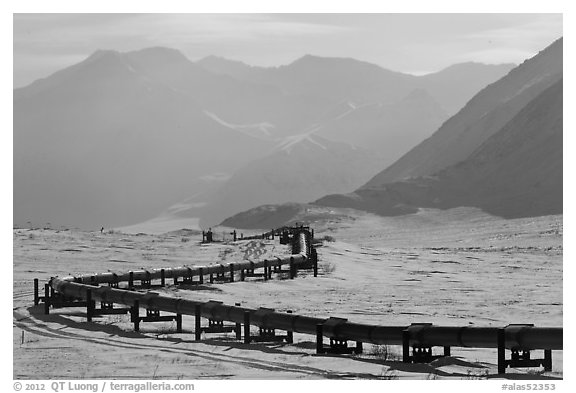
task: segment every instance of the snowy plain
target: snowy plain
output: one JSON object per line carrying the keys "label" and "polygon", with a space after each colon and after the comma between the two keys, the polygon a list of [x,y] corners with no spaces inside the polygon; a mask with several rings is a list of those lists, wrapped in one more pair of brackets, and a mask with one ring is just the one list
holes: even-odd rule
{"label": "snowy plain", "polygon": [[[536,369],[508,369],[507,375],[497,375],[496,349],[453,348],[451,356],[426,364],[414,365],[401,363],[401,347],[365,345],[363,355],[333,356],[315,354],[315,337],[295,333],[294,344],[243,343],[234,340],[234,334],[208,335],[200,342],[193,341],[194,318],[184,315],[184,333],[176,334],[174,322],[142,324],[140,333],[134,332],[128,315],[100,317],[88,324],[84,309],[60,309],[43,316],[43,305],[33,306],[33,278],[46,282],[50,277],[104,272],[256,260],[289,254],[289,248],[271,240],[262,240],[200,244],[201,236],[184,231],[170,232],[162,235],[122,233],[118,231],[90,232],[48,229],[13,229],[13,378],[18,379],[327,379],[449,379],[464,380],[502,378],[515,379],[563,379],[563,351],[553,351],[553,372]],[[400,325],[428,321],[437,325],[501,327],[511,323],[532,323],[536,326],[563,327],[563,231],[562,216],[504,220],[466,207],[446,211],[424,210],[412,215],[386,218],[351,210],[319,208],[317,212],[306,212],[323,218],[312,224],[317,239],[324,239],[318,248],[320,273],[315,279],[310,271],[300,271],[294,281],[280,275],[269,281],[251,277],[243,282],[205,284],[201,286],[169,286],[154,291],[167,295],[203,301],[215,300],[251,308],[266,307],[314,317],[342,317],[354,322],[384,325]],[[228,233],[229,228],[216,228],[217,232]]]}

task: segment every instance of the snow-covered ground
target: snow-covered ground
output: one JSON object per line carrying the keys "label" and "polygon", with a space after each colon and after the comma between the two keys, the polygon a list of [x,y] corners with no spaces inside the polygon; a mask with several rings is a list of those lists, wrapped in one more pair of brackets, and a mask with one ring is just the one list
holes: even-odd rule
{"label": "snow-covered ground", "polygon": [[[164,294],[205,301],[218,300],[228,304],[240,303],[249,308],[268,307],[315,317],[340,316],[354,322],[389,325],[429,322],[441,325],[503,326],[509,323],[533,323],[537,326],[562,326],[563,307],[562,288],[562,216],[509,220],[502,220],[471,209],[455,209],[447,212],[430,210],[404,217],[386,218],[350,211],[334,211],[314,226],[317,238],[327,238],[318,249],[320,273],[315,279],[309,271],[300,271],[295,281],[279,276],[270,281],[254,278],[241,282],[175,287],[154,290]],[[184,333],[176,334],[174,323],[142,323],[140,333],[133,332],[128,315],[99,317],[87,324],[84,309],[61,309],[44,316],[42,305],[33,307],[33,277],[45,281],[51,276],[162,267],[254,260],[289,254],[289,248],[272,241],[250,241],[200,245],[201,237],[184,232],[159,235],[15,229],[13,233],[14,272],[14,324],[13,333],[14,379],[80,378],[155,379],[319,379],[327,378],[378,379],[472,379],[497,378],[495,349],[453,348],[451,357],[423,365],[404,364],[400,361],[401,349],[395,346],[379,347],[365,344],[364,354],[356,356],[320,356],[315,354],[315,337],[295,333],[294,344],[244,344],[234,340],[233,333],[207,336],[200,342],[194,342],[194,317],[184,316]],[[562,351],[553,351],[553,372],[526,369],[508,370],[507,378],[563,378]]]}

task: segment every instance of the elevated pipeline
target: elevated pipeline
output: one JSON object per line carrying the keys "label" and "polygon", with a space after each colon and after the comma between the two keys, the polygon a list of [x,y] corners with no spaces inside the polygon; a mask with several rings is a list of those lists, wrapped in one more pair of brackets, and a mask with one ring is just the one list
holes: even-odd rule
{"label": "elevated pipeline", "polygon": [[[90,290],[92,299],[132,306],[137,302],[142,307],[150,309],[189,315],[195,315],[196,306],[200,306],[202,317],[243,324],[246,312],[250,313],[250,324],[258,326],[315,335],[317,331],[317,325],[325,325],[323,336],[376,344],[402,345],[403,331],[411,331],[410,340],[411,345],[468,347],[481,348],[498,348],[498,328],[488,327],[452,327],[428,325],[394,326],[384,326],[353,323],[345,320],[337,324],[326,324],[331,319],[324,319],[272,311],[263,313],[257,310],[211,302],[203,302],[163,296],[153,292],[143,293],[105,287],[96,287],[54,277],[49,284],[54,290],[67,296],[83,299],[87,299],[87,294]],[[509,325],[505,330],[507,348],[562,350],[563,345],[563,328],[521,326]]]}

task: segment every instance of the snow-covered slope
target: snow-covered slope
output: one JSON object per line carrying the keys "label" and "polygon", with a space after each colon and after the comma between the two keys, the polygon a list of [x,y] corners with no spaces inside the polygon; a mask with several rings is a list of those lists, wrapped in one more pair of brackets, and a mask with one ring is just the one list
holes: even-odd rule
{"label": "snow-covered slope", "polygon": [[[396,346],[376,347],[365,343],[363,355],[354,356],[319,356],[315,354],[315,336],[294,334],[294,344],[264,343],[244,344],[235,340],[234,334],[204,335],[201,342],[194,341],[194,317],[183,316],[183,333],[175,333],[174,322],[142,323],[140,332],[134,332],[128,315],[108,315],[86,322],[84,310],[78,308],[52,310],[50,315],[43,315],[43,304],[33,307],[32,280],[39,277],[41,283],[55,275],[84,274],[109,271],[118,273],[141,268],[154,268],[236,262],[282,255],[290,249],[271,240],[201,245],[199,234],[177,233],[156,236],[113,233],[43,230],[13,230],[14,289],[13,294],[13,378],[18,380],[59,379],[190,379],[194,380],[251,379],[375,379],[376,391],[391,379],[510,379],[553,379],[541,382],[552,383],[563,377],[563,351],[553,351],[553,372],[546,372],[536,369],[508,369],[505,375],[497,375],[496,349],[452,348],[451,356],[428,364],[406,364],[401,361],[401,348]],[[250,278],[243,282],[178,287],[169,284],[165,289],[153,289],[165,295],[202,301],[215,300],[250,308],[266,307],[314,317],[341,317],[353,322],[392,326],[423,322],[454,326],[504,326],[510,323],[533,323],[538,327],[563,325],[562,270],[562,217],[503,220],[467,208],[448,211],[423,211],[412,216],[388,218],[367,214],[344,215],[334,211],[332,218],[314,226],[317,239],[330,236],[319,249],[319,277],[314,278],[310,271],[300,271],[294,280],[282,279],[282,273],[265,282],[260,278]]]}

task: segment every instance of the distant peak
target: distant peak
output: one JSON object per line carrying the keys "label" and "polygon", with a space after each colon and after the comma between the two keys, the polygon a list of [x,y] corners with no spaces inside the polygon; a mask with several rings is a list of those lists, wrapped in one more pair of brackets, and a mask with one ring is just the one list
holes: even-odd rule
{"label": "distant peak", "polygon": [[236,62],[236,61],[228,59],[224,57],[216,55],[209,55],[197,61],[200,62],[217,62],[215,61],[222,62]]}
{"label": "distant peak", "polygon": [[247,67],[251,67],[251,66],[241,61],[237,60],[232,60],[221,56],[213,55],[209,55],[197,61],[198,64],[230,64],[241,65]]}
{"label": "distant peak", "polygon": [[120,55],[119,51],[113,50],[108,50],[98,49],[89,56],[86,60],[88,61],[92,61],[101,59],[105,57],[116,57]]}
{"label": "distant peak", "polygon": [[323,57],[309,54],[305,54],[305,55],[297,59],[290,64],[291,65],[302,64],[310,64],[329,61],[346,60],[353,60],[351,59],[332,57]]}
{"label": "distant peak", "polygon": [[468,62],[459,63],[448,66],[439,72],[451,70],[451,71],[456,70],[472,69],[485,68],[513,68],[517,66],[517,64],[511,63],[489,64],[484,63],[480,62],[470,61]]}
{"label": "distant peak", "polygon": [[176,49],[165,47],[157,46],[155,47],[151,47],[125,53],[129,57],[152,57],[163,58],[181,61],[189,61],[183,53]]}

